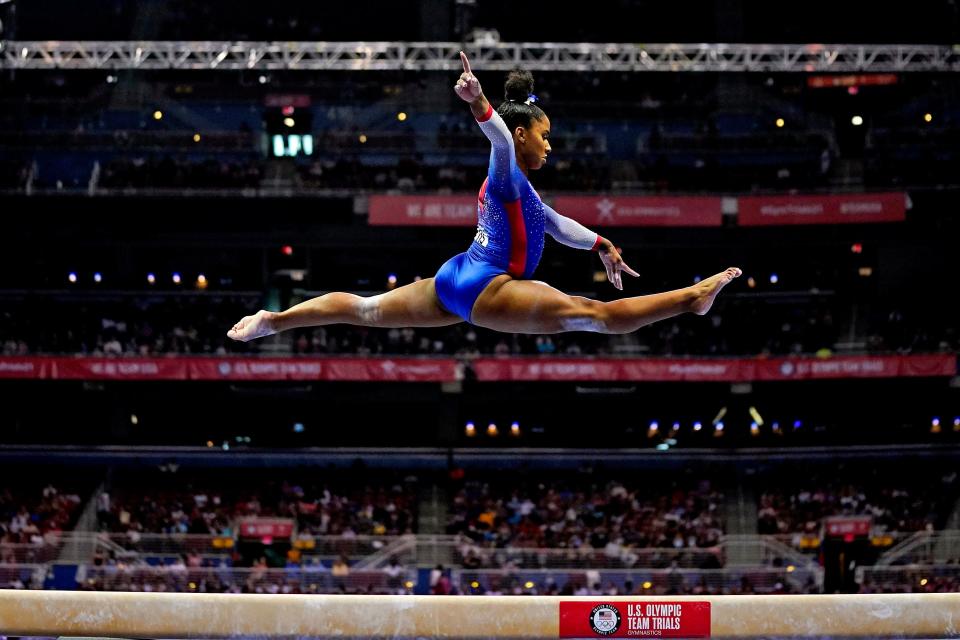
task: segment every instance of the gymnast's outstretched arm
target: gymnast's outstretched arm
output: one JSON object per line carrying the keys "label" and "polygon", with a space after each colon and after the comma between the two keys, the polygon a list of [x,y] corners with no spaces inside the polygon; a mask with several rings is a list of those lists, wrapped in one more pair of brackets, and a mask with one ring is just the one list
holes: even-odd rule
{"label": "gymnast's outstretched arm", "polygon": [[558,213],[544,203],[545,223],[545,231],[561,244],[580,249],[589,249],[598,251],[606,270],[608,279],[618,289],[622,290],[621,272],[624,271],[636,278],[640,275],[625,263],[613,243],[574,220]]}
{"label": "gymnast's outstretched arm", "polygon": [[471,112],[483,132],[491,143],[491,155],[488,173],[488,187],[490,191],[507,200],[513,200],[519,197],[518,185],[514,184],[513,177],[517,161],[513,136],[506,124],[483,93],[479,81],[473,74],[465,52],[460,54],[464,70],[454,87],[455,91],[460,98],[469,103]]}

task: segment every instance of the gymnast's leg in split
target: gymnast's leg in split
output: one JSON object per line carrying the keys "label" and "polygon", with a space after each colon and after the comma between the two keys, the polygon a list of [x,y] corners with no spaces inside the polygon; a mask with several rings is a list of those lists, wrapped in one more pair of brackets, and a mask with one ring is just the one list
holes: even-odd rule
{"label": "gymnast's leg in split", "polygon": [[[739,269],[731,268],[692,286],[667,292],[603,302],[566,294],[542,282],[529,280],[516,280],[507,275],[497,276],[485,287],[473,306],[470,321],[475,325],[499,331],[537,334],[573,331],[587,331],[611,334],[628,333],[655,322],[687,313],[706,315],[722,288],[740,274]],[[463,318],[445,309],[437,296],[433,278],[428,278],[376,296],[363,297],[348,293],[334,292],[308,300],[282,312],[260,311],[239,321],[228,333],[229,338],[244,342],[290,329],[341,323],[371,327],[443,327],[463,322]]]}

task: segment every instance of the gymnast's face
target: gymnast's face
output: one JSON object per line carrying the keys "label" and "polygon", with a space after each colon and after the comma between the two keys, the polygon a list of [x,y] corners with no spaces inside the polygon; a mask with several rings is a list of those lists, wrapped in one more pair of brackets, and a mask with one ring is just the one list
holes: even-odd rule
{"label": "gymnast's face", "polygon": [[540,169],[546,162],[547,157],[551,151],[551,146],[549,141],[550,129],[550,120],[545,114],[542,119],[533,119],[530,127],[517,127],[514,131],[514,144],[523,166],[531,170]]}

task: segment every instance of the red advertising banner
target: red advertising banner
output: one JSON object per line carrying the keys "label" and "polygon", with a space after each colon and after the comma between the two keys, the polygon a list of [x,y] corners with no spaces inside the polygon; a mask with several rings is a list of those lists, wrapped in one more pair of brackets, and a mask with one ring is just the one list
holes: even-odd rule
{"label": "red advertising banner", "polygon": [[872,527],[872,516],[832,516],[824,519],[824,529],[827,536],[838,537],[864,537],[869,535]]}
{"label": "red advertising banner", "polygon": [[905,220],[906,208],[906,193],[891,193],[824,195],[780,196],[748,196],[738,198],[738,225],[745,226],[811,224],[828,224],[897,222]]}
{"label": "red advertising banner", "polygon": [[311,97],[307,94],[268,94],[264,99],[265,106],[270,107],[283,107],[308,108],[311,104]]}
{"label": "red advertising banner", "polygon": [[199,358],[186,360],[191,380],[290,380],[446,382],[462,379],[462,365],[452,359],[422,360],[412,358],[400,359],[376,358],[280,359]]}
{"label": "red advertising banner", "polygon": [[375,360],[341,359],[324,362],[325,371],[324,380],[376,381],[431,381],[440,382],[453,381],[462,379],[462,365],[453,360],[422,360],[410,359],[404,360],[382,359]]}
{"label": "red advertising banner", "polygon": [[[722,199],[718,197],[641,197],[619,196],[559,196],[553,199],[553,207],[562,214],[574,218],[586,225],[609,226],[720,226],[722,221]],[[408,195],[399,196],[375,195],[369,198],[369,225],[472,226],[477,222],[477,197],[470,194],[448,196]]]}
{"label": "red advertising banner", "polygon": [[[608,359],[548,357],[492,357],[475,359],[471,365],[479,381],[705,381],[731,382],[855,378],[944,377],[957,375],[957,360],[954,354],[926,354],[928,355],[813,357],[762,359],[660,359],[654,358]],[[128,358],[79,357],[0,357],[0,379],[147,380],[317,381],[426,382],[451,382],[463,379],[464,364],[452,358],[430,359],[404,358],[214,358],[210,357]]]}
{"label": "red advertising banner", "polygon": [[295,380],[449,382],[463,379],[462,364],[453,359],[375,358],[256,359],[252,358],[186,358],[180,357],[158,358],[48,357],[0,357],[0,379],[149,380],[215,380],[260,381]]}
{"label": "red advertising banner", "polygon": [[742,379],[744,364],[752,361],[729,360],[594,359],[583,358],[481,358],[473,361],[473,368],[478,380],[483,381],[726,381]]}
{"label": "red advertising banner", "polygon": [[49,366],[52,361],[49,359],[32,357],[0,357],[0,379],[46,379],[50,377]]}
{"label": "red advertising banner", "polygon": [[249,538],[261,538],[265,537],[278,538],[291,538],[294,526],[294,520],[289,518],[270,518],[248,517],[239,519],[239,536]]}
{"label": "red advertising banner", "polygon": [[951,354],[930,354],[926,355],[885,356],[843,356],[827,358],[786,358],[766,360],[756,360],[752,380],[767,380],[824,379],[841,378],[941,377],[957,375],[956,357]]}
{"label": "red advertising banner", "polygon": [[896,74],[849,74],[847,75],[820,75],[808,76],[807,81],[807,86],[811,88],[826,88],[860,86],[877,86],[898,84],[899,78]]}
{"label": "red advertising banner", "polygon": [[199,358],[184,361],[188,371],[189,378],[193,380],[241,380],[245,381],[308,380],[318,380],[323,378],[323,363],[318,360],[284,359],[212,358]]}
{"label": "red advertising banner", "polygon": [[50,361],[50,379],[92,380],[188,380],[186,360],[175,358],[166,359],[158,358],[57,358]]}
{"label": "red advertising banner", "polygon": [[[823,195],[747,196],[738,198],[739,222],[741,226],[894,222],[904,221],[906,213],[906,194],[901,192],[888,193]],[[709,196],[676,197],[608,196],[558,196],[551,202],[557,211],[588,226],[717,227],[722,225],[722,198]],[[369,198],[369,225],[434,226],[473,226],[477,219],[477,201],[473,194],[447,195],[374,195]]]}
{"label": "red advertising banner", "polygon": [[702,601],[617,601],[561,601],[559,607],[559,637],[584,639],[602,637],[619,638],[657,637],[662,638],[709,638],[711,633],[711,603]]}
{"label": "red advertising banner", "polygon": [[478,206],[476,195],[461,194],[447,196],[413,195],[392,196],[388,195],[374,195],[369,197],[368,224],[373,225],[447,226],[471,226],[477,224]]}
{"label": "red advertising banner", "polygon": [[735,382],[848,378],[930,377],[954,376],[957,369],[956,357],[951,354],[897,356],[851,356],[827,358],[738,359],[663,359],[517,358],[478,358],[472,365],[478,381],[702,381]]}
{"label": "red advertising banner", "polygon": [[722,225],[722,199],[718,197],[642,197],[620,196],[559,196],[553,199],[553,208],[563,215],[573,218],[585,225],[608,226],[703,227],[717,227]]}

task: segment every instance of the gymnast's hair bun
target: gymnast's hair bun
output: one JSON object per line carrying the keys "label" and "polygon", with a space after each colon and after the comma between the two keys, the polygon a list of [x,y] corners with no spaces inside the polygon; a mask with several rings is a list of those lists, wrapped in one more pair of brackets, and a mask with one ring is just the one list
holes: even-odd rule
{"label": "gymnast's hair bun", "polygon": [[533,75],[529,71],[523,70],[514,70],[509,73],[505,83],[505,99],[509,101],[526,102],[531,93],[533,93],[534,85]]}

